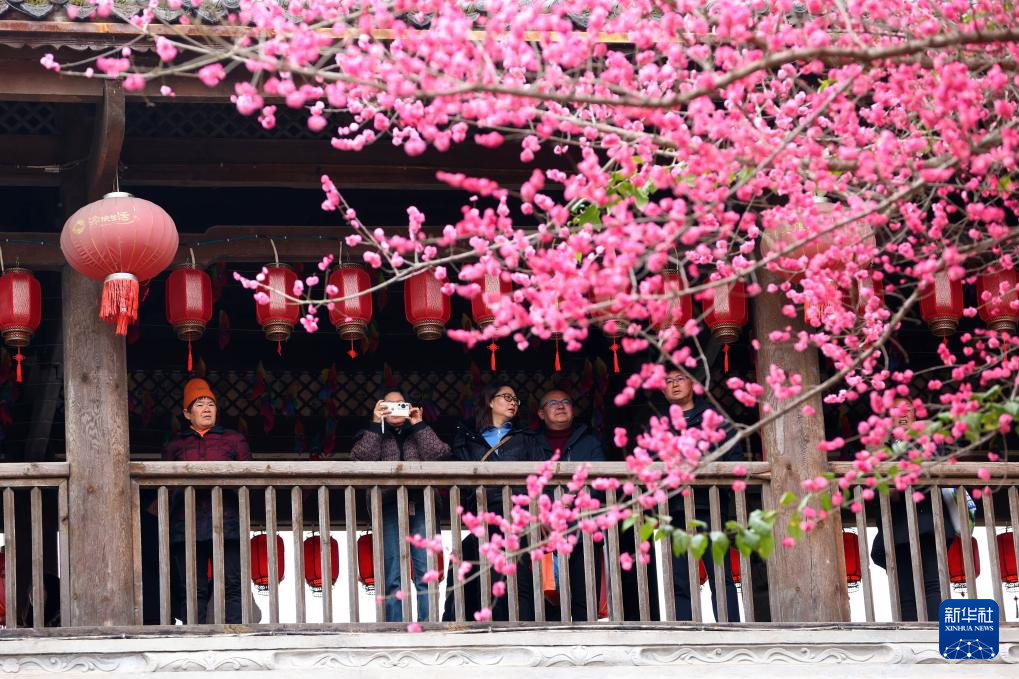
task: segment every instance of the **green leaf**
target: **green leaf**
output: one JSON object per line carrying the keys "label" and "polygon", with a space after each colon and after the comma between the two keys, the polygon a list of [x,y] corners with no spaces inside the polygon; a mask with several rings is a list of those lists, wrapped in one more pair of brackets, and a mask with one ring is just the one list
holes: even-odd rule
{"label": "green leaf", "polygon": [[597,226],[602,226],[600,206],[592,203],[587,206],[578,216],[579,225],[590,224]]}
{"label": "green leaf", "polygon": [[748,556],[754,551],[758,549],[765,539],[770,539],[770,535],[766,536],[761,536],[756,533],[748,531],[737,535],[736,540],[736,547],[742,554]]}
{"label": "green leaf", "polygon": [[780,500],[780,505],[784,507],[785,506],[789,506],[796,502],[796,495],[790,491],[786,491],[782,496]]}
{"label": "green leaf", "polygon": [[823,509],[827,512],[832,512],[833,508],[830,493],[826,492],[820,496],[820,503]]}
{"label": "green leaf", "polygon": [[622,522],[622,530],[625,531],[632,529],[635,524],[636,520],[636,516],[631,516],[627,518]]}
{"label": "green leaf", "polygon": [[672,535],[672,548],[674,555],[678,557],[687,552],[691,543],[691,538],[689,534],[681,530],[675,530]]}
{"label": "green leaf", "polygon": [[697,560],[701,559],[708,546],[709,541],[707,535],[703,533],[697,533],[691,537],[689,551],[690,554]]}
{"label": "green leaf", "polygon": [[774,515],[770,519],[760,510],[755,510],[749,515],[748,525],[751,530],[759,535],[770,534],[773,528],[774,522]]}
{"label": "green leaf", "polygon": [[688,522],[688,528],[701,529],[708,529],[708,524],[702,521],[695,519],[690,519]]}
{"label": "green leaf", "polygon": [[757,552],[761,558],[767,560],[772,553],[774,548],[774,538],[770,535],[762,536],[757,547]]}
{"label": "green leaf", "polygon": [[647,541],[651,536],[656,528],[657,522],[653,519],[646,519],[642,524],[640,530],[640,537],[642,542]]}
{"label": "green leaf", "polygon": [[709,534],[712,542],[712,556],[715,564],[723,564],[728,552],[730,544],[728,536],[724,532],[714,531]]}
{"label": "green leaf", "polygon": [[800,515],[796,512],[790,519],[787,524],[787,534],[795,540],[799,541],[803,537],[803,532],[800,526]]}

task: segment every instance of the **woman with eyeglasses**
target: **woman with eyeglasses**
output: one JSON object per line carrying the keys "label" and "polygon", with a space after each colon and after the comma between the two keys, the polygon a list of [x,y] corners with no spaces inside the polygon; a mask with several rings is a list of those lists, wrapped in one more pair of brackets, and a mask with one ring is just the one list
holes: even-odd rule
{"label": "woman with eyeglasses", "polygon": [[[542,448],[534,432],[516,421],[521,402],[512,386],[504,383],[493,383],[485,387],[473,421],[466,421],[457,428],[452,447],[452,458],[457,461],[490,463],[499,462],[527,462],[538,463],[544,460]],[[476,564],[462,584],[456,579],[457,565],[451,563],[447,579],[447,592],[443,621],[455,621],[454,592],[455,587],[463,587],[466,620],[474,620],[474,614],[483,608],[478,570],[479,542],[475,536],[469,535],[462,541],[463,559]],[[522,546],[521,556],[517,561],[517,579],[520,620],[534,620],[533,589],[531,579],[530,558]],[[487,511],[504,515],[501,485],[486,488]],[[492,599],[492,620],[509,620],[507,595]],[[464,512],[478,513],[474,487],[461,488],[461,503]],[[503,576],[492,570],[492,583],[504,580]],[[495,526],[489,526],[489,536],[498,532]],[[521,488],[513,488],[513,494],[527,492]]]}

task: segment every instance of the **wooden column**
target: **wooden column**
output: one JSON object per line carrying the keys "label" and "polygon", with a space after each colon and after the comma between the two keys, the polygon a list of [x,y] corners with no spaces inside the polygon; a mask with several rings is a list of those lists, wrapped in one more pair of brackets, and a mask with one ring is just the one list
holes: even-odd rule
{"label": "wooden column", "polygon": [[[774,622],[835,622],[849,620],[848,594],[846,589],[844,558],[839,546],[841,522],[837,514],[806,535],[794,548],[777,547],[767,564],[772,618]],[[802,496],[801,482],[827,472],[826,454],[816,448],[824,437],[821,396],[815,396],[762,429],[763,448],[771,465],[771,482],[772,496],[776,505],[786,490]],[[754,316],[755,335],[761,341],[757,360],[758,382],[765,386],[769,367],[774,363],[786,372],[801,374],[804,392],[819,383],[818,352],[812,348],[798,353],[793,346],[797,332],[806,328],[801,319],[790,319],[781,313],[784,297],[764,293],[755,299]],[[768,341],[769,334],[790,325],[793,331],[793,340],[786,342]],[[775,525],[776,539],[779,543],[784,536],[789,512],[781,509]],[[770,405],[773,413],[784,406],[767,386],[762,402]],[[758,279],[765,290],[770,282],[780,282],[771,272],[763,272]],[[801,412],[804,405],[812,406],[816,414],[808,417]]]}
{"label": "wooden column", "polygon": [[71,580],[70,624],[76,626],[130,625],[134,622],[134,593],[129,466],[128,404],[125,340],[114,335],[114,327],[99,320],[97,306],[102,286],[67,267],[63,273],[62,296],[65,353],[64,370],[66,454],[70,466],[69,495],[69,557]]}

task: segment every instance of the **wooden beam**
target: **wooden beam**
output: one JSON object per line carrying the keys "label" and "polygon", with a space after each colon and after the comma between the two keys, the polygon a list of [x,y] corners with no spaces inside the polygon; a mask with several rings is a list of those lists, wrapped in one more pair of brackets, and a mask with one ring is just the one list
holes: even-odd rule
{"label": "wooden beam", "polygon": [[[845,565],[841,542],[841,521],[837,511],[807,534],[791,549],[777,548],[767,563],[772,619],[777,622],[840,622],[849,620],[849,607],[845,576]],[[771,494],[774,504],[789,490],[797,496],[802,494],[802,481],[815,478],[828,470],[826,454],[818,449],[818,444],[825,439],[821,396],[817,395],[762,429],[763,446],[771,469]],[[782,342],[762,341],[757,362],[759,384],[766,384],[770,365],[778,365],[788,372],[801,375],[804,392],[819,384],[819,353],[812,349],[800,352],[793,347],[795,339]],[[754,328],[756,337],[765,338],[791,324],[793,338],[805,327],[801,319],[790,320],[782,314],[784,296],[765,293],[754,299]],[[780,508],[775,530],[777,542],[784,537],[790,510]],[[785,406],[768,387],[761,402],[769,404],[773,412]],[[759,281],[762,287],[781,282],[775,273],[761,270]],[[802,413],[802,407],[810,405],[816,414],[808,417]]]}
{"label": "wooden beam", "polygon": [[114,334],[114,327],[99,320],[96,306],[103,286],[66,267],[63,272],[62,301],[63,327],[73,329],[64,336],[65,358],[64,365],[66,454],[69,467],[68,495],[70,523],[68,534],[71,584],[70,621],[63,622],[72,626],[130,625],[135,621],[131,513],[127,375],[125,339]]}
{"label": "wooden beam", "polygon": [[86,201],[91,202],[97,200],[110,191],[114,190],[125,132],[125,102],[123,86],[117,81],[104,81],[104,97],[98,104],[86,177]]}

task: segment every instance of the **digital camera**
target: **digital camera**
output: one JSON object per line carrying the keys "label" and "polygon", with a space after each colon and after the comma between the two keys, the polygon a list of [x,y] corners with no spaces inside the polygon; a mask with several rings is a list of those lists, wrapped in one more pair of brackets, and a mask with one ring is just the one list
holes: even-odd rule
{"label": "digital camera", "polygon": [[387,416],[404,417],[410,416],[411,404],[404,402],[386,402]]}

